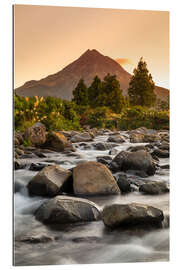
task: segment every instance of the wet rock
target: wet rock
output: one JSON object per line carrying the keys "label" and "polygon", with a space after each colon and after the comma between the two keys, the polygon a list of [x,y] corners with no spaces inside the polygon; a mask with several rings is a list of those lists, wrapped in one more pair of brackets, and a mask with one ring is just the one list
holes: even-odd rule
{"label": "wet rock", "polygon": [[16,148],[15,151],[19,156],[20,154],[20,156],[24,154],[24,150],[19,148]]}
{"label": "wet rock", "polygon": [[45,144],[44,147],[57,152],[62,152],[66,150],[75,151],[75,150],[72,145],[71,142],[69,142],[65,136],[59,132],[58,132],[53,131],[48,133],[47,139]]}
{"label": "wet rock", "polygon": [[24,188],[23,182],[22,184],[21,182],[16,180],[14,183],[14,193],[20,192],[21,189]]}
{"label": "wet rock", "polygon": [[86,199],[79,198],[75,197],[63,196],[56,196],[56,197],[46,202],[39,207],[35,214],[37,220],[38,220],[46,224],[62,224],[87,221],[87,222],[92,221],[99,220],[100,218],[100,213],[97,206],[92,202]]}
{"label": "wet rock", "polygon": [[31,163],[30,168],[29,166],[29,170],[34,171],[39,171],[43,169],[45,167],[49,165],[39,163],[35,164],[36,163]]}
{"label": "wet rock", "polygon": [[163,143],[165,144],[161,144],[159,147],[160,150],[165,150],[169,151],[169,144],[165,143],[167,144]]}
{"label": "wet rock", "polygon": [[164,151],[160,149],[156,149],[151,153],[152,157],[156,156],[160,158],[168,158],[169,156],[169,151],[164,150]]}
{"label": "wet rock", "polygon": [[46,158],[46,155],[41,152],[37,151],[35,152],[34,152],[37,157],[42,158]]}
{"label": "wet rock", "polygon": [[105,157],[101,156],[103,157],[99,157],[95,158],[97,159],[97,162],[99,162],[105,165],[109,165],[109,163],[113,160],[111,159],[107,159],[105,155]]}
{"label": "wet rock", "polygon": [[163,212],[159,209],[154,207],[142,204],[134,203],[130,204],[115,204],[107,206],[103,209],[102,214],[102,218],[105,225],[112,228],[120,227],[137,226],[141,226],[145,227],[148,225],[158,228],[162,226],[162,222],[164,218]]}
{"label": "wet rock", "polygon": [[25,133],[24,134],[25,139],[26,141],[30,141],[32,144],[36,146],[40,146],[44,144],[46,140],[46,129],[45,125],[44,125],[41,123],[37,123],[35,124],[31,127],[26,129]]}
{"label": "wet rock", "polygon": [[131,189],[130,180],[129,182],[126,174],[120,174],[116,177],[117,183],[122,193],[127,193],[131,191]]}
{"label": "wet rock", "polygon": [[104,151],[110,149],[115,146],[114,144],[106,143],[98,142],[100,143],[93,144],[93,148],[94,146],[96,150]]}
{"label": "wet rock", "polygon": [[68,170],[66,170],[57,165],[53,165],[51,166],[47,166],[41,170],[38,174],[36,174],[28,184],[27,187],[30,195],[33,196],[54,196],[60,191],[65,192],[69,190],[66,190],[68,187],[72,189],[71,187],[72,183],[66,183],[71,175],[71,172]]}
{"label": "wet rock", "polygon": [[51,236],[40,234],[41,235],[27,236],[22,237],[24,236],[22,236],[17,238],[17,236],[15,240],[19,242],[23,242],[29,244],[33,244],[46,243],[51,242],[58,239],[56,238],[58,237]]}
{"label": "wet rock", "polygon": [[140,151],[134,152],[121,151],[112,161],[110,165],[110,169],[115,172],[120,171],[126,171],[130,170],[143,171],[147,174],[150,175],[154,175],[155,173],[155,165],[151,156],[149,153],[143,150],[138,150]]}
{"label": "wet rock", "polygon": [[15,158],[14,163],[14,170],[24,169],[26,166],[26,165],[21,163],[17,160]]}
{"label": "wet rock", "polygon": [[18,157],[21,159],[28,159],[37,158],[37,156],[33,153],[26,153]]}
{"label": "wet rock", "polygon": [[74,135],[73,137],[72,135],[71,142],[74,143],[83,142],[87,142],[92,141],[92,136],[87,132],[82,132],[84,133],[79,133]]}
{"label": "wet rock", "polygon": [[134,152],[141,150],[147,151],[147,148],[143,145],[139,145],[137,146],[132,146],[127,149],[127,151]]}
{"label": "wet rock", "polygon": [[108,168],[104,165],[100,163],[91,161],[87,162],[84,162],[77,165],[73,170],[73,181],[74,193],[77,194],[92,195],[99,194],[116,194],[120,193],[119,187],[118,186],[112,174]]}
{"label": "wet rock", "polygon": [[102,240],[102,238],[93,236],[88,236],[90,237],[81,237],[73,238],[72,241],[76,243],[80,243],[84,242],[85,243],[89,243],[98,242]]}
{"label": "wet rock", "polygon": [[114,148],[115,149],[111,149],[109,152],[109,155],[115,155],[120,151],[118,150]]}
{"label": "wet rock", "polygon": [[161,138],[158,134],[156,130],[150,129],[148,129],[144,127],[139,127],[141,128],[138,128],[134,130],[130,131],[130,142],[135,143],[143,143],[150,142],[148,143],[160,141],[161,139]]}
{"label": "wet rock", "polygon": [[17,145],[15,146],[23,144],[23,140],[24,141],[22,133],[16,132],[15,130],[14,135],[14,145]]}
{"label": "wet rock", "polygon": [[111,135],[107,140],[108,142],[121,143],[125,142],[125,141],[124,137],[119,134],[115,135]]}
{"label": "wet rock", "polygon": [[170,169],[170,165],[168,164],[163,164],[165,165],[160,165],[160,168],[163,169]]}
{"label": "wet rock", "polygon": [[169,189],[166,183],[162,182],[158,182],[152,181],[153,182],[149,182],[144,184],[139,187],[139,191],[145,194],[156,195],[156,194],[160,194],[164,193],[169,192]]}

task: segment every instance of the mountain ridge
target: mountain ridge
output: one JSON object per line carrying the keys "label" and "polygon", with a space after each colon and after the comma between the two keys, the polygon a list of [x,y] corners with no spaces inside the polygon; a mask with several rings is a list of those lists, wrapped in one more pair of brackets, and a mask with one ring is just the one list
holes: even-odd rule
{"label": "mountain ridge", "polygon": [[[130,79],[132,75],[127,72],[121,65],[111,58],[102,54],[94,49],[87,49],[81,56],[61,70],[57,72],[39,80],[32,80],[28,81],[23,85],[15,89],[16,94],[20,96],[51,96],[58,97],[69,100],[72,98],[72,92],[81,78],[83,78],[87,86],[89,86],[96,75],[97,75],[102,79],[109,73],[116,76],[120,83],[120,86],[123,92],[123,95],[127,95],[127,91],[129,84]],[[169,90],[163,87],[155,86],[155,92],[159,99],[167,99],[169,95]]]}

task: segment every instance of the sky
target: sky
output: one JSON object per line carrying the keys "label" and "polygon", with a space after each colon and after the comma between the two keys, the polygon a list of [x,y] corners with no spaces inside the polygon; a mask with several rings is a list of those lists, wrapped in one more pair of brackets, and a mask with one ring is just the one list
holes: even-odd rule
{"label": "sky", "polygon": [[152,75],[154,82],[158,85],[169,89],[169,12],[165,11],[148,11],[132,10],[110,9],[87,8],[67,7],[34,6],[28,5],[14,5],[14,88],[18,87],[30,80],[38,80],[59,71],[66,66],[75,60],[88,49],[95,49],[104,55],[108,56],[118,61],[131,75],[138,62],[141,56],[147,63],[148,69]]}

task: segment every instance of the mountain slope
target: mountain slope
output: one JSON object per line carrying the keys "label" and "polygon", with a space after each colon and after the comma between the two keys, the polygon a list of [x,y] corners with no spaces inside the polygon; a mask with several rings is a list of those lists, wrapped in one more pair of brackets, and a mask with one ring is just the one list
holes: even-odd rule
{"label": "mountain slope", "polygon": [[[83,54],[76,60],[70,64],[60,71],[54,74],[42,79],[38,81],[33,80],[25,83],[24,85],[20,87],[15,89],[16,93],[21,96],[52,96],[70,100],[72,97],[72,92],[75,87],[80,79],[83,78],[88,87],[90,85],[95,75],[97,75],[102,79],[109,73],[113,75],[115,74],[120,83],[121,89],[123,90],[123,94],[126,95],[130,80],[131,76],[128,72],[123,69],[121,65],[109,57],[103,55],[96,50],[92,50],[88,50]],[[169,91],[167,89],[156,86],[155,92],[159,98],[165,98],[169,95]]]}

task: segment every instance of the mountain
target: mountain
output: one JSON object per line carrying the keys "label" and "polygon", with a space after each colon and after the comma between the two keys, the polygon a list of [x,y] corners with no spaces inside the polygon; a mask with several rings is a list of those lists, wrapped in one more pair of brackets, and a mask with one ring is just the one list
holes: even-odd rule
{"label": "mountain", "polygon": [[[114,60],[107,56],[103,55],[94,49],[92,50],[88,50],[83,54],[76,60],[57,73],[47,76],[47,77],[37,81],[33,80],[27,82],[22,86],[15,89],[16,93],[20,96],[51,96],[58,97],[69,100],[72,98],[72,92],[81,78],[83,78],[87,86],[89,86],[96,74],[102,79],[109,73],[112,75],[116,75],[119,82],[124,95],[127,95],[127,90],[129,85],[129,81],[132,76],[119,64]],[[156,86],[155,92],[158,97],[162,99],[166,99],[169,94],[169,90],[161,87]]]}

